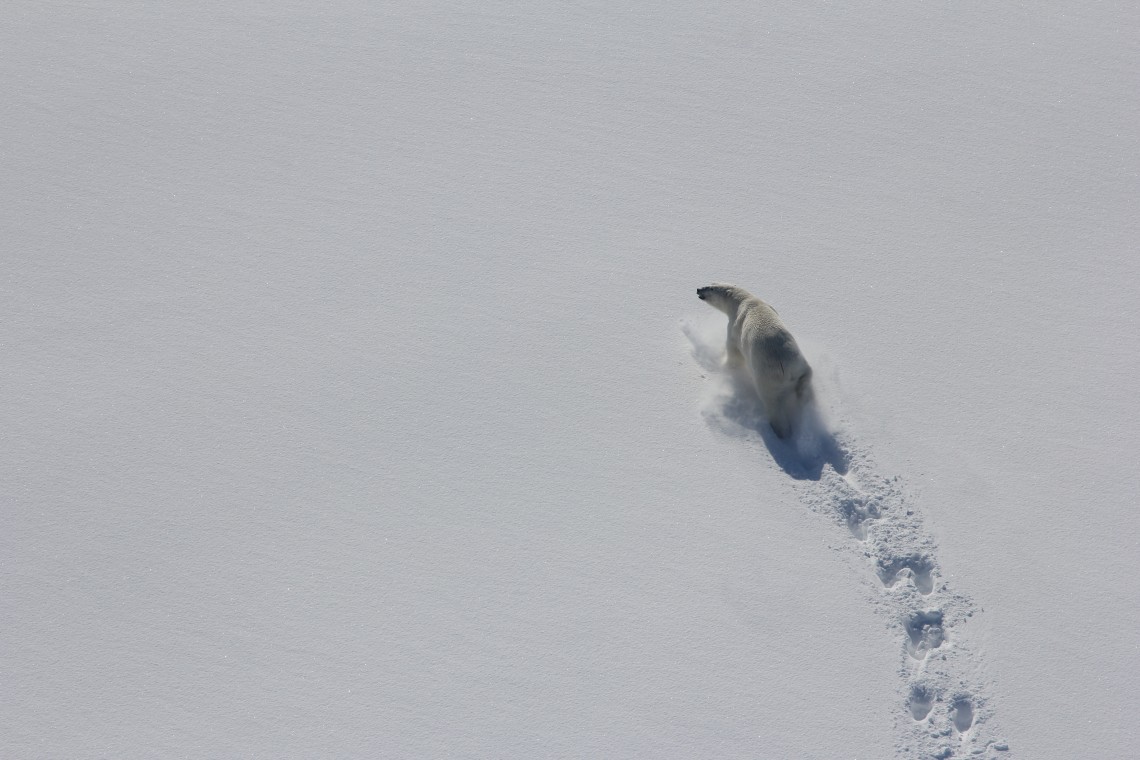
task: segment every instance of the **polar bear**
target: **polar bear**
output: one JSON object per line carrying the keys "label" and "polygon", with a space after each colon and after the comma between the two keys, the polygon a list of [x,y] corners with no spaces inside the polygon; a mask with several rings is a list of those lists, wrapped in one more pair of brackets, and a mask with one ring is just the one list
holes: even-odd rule
{"label": "polar bear", "polygon": [[697,290],[698,297],[728,315],[727,361],[730,366],[744,364],[759,393],[771,426],[781,440],[788,438],[799,423],[802,411],[812,398],[811,377],[812,373],[795,340],[773,308],[763,301],[737,286],[715,283]]}

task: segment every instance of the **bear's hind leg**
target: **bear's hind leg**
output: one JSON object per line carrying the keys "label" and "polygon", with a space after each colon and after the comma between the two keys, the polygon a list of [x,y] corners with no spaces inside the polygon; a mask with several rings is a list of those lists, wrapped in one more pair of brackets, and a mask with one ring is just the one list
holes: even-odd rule
{"label": "bear's hind leg", "polygon": [[796,382],[795,391],[796,398],[799,400],[801,406],[809,404],[813,399],[813,390],[811,382],[812,374],[811,368],[807,367],[805,371]]}
{"label": "bear's hind leg", "polygon": [[761,393],[766,415],[773,430],[780,439],[786,439],[792,436],[794,419],[791,401],[786,393],[774,394],[767,394]]}

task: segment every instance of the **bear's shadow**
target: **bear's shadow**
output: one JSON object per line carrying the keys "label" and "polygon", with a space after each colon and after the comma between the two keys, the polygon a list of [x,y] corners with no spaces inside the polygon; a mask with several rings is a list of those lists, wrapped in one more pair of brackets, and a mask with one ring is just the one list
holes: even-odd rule
{"label": "bear's shadow", "polygon": [[729,436],[750,439],[757,437],[762,441],[777,465],[792,478],[802,480],[820,480],[825,466],[829,465],[842,476],[848,471],[849,458],[823,420],[817,405],[813,402],[806,407],[792,437],[783,440],[775,434],[764,412],[763,404],[746,369],[725,367],[723,346],[714,344],[704,339],[688,324],[682,330],[691,343],[694,360],[722,386],[705,406],[703,413],[708,424]]}

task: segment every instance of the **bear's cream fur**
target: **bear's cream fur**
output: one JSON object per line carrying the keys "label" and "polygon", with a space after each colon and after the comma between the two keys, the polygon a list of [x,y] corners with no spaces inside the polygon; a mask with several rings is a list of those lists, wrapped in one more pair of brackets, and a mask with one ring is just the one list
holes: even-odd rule
{"label": "bear's cream fur", "polygon": [[698,297],[728,315],[727,360],[730,366],[744,365],[756,386],[772,428],[780,438],[788,438],[799,423],[803,409],[811,400],[811,370],[795,340],[773,308],[741,288],[725,284],[714,284],[697,289]]}

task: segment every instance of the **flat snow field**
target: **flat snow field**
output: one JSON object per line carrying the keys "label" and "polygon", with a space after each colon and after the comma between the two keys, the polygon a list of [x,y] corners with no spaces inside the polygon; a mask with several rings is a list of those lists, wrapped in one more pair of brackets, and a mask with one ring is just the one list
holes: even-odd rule
{"label": "flat snow field", "polygon": [[[1029,3],[579,2],[41,2],[9,0],[0,36],[0,758],[1021,758],[1134,758],[1140,745],[1140,212],[1140,5],[1128,0]],[[735,282],[775,305],[814,365],[819,417],[791,443],[773,437],[747,387],[722,366],[724,318],[695,297],[711,281]]]}

